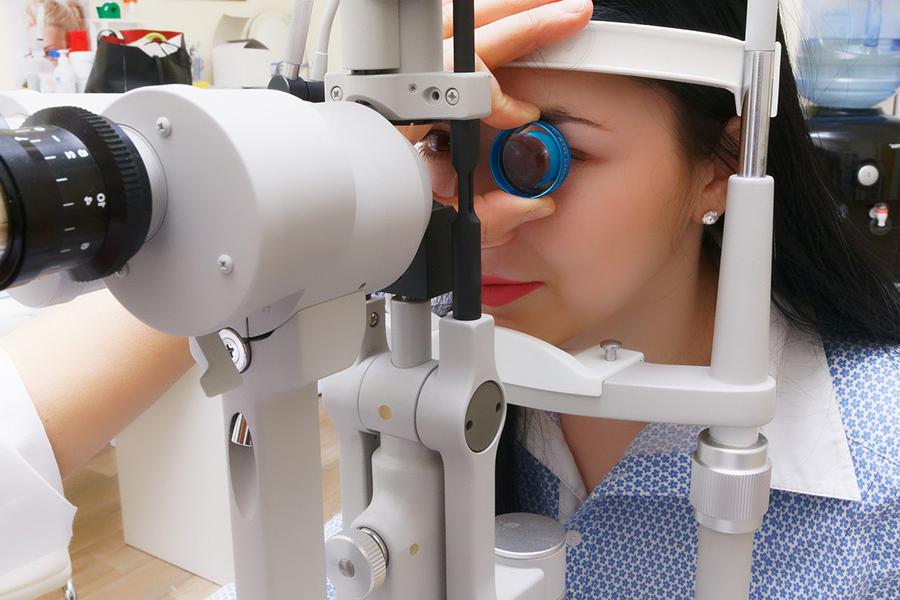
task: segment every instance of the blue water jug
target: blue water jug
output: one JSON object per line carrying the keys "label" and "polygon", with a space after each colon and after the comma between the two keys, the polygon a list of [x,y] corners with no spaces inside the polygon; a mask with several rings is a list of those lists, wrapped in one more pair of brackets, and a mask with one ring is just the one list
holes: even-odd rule
{"label": "blue water jug", "polygon": [[893,95],[900,85],[900,0],[805,0],[801,44],[797,54],[797,81],[802,95],[820,107],[860,109],[873,107]]}

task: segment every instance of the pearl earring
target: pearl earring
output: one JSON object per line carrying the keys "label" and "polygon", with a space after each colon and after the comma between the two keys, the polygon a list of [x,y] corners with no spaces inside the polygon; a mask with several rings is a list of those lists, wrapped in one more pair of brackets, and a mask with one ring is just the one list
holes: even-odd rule
{"label": "pearl earring", "polygon": [[708,226],[717,223],[720,217],[719,213],[716,211],[708,211],[703,215],[702,220],[703,224]]}

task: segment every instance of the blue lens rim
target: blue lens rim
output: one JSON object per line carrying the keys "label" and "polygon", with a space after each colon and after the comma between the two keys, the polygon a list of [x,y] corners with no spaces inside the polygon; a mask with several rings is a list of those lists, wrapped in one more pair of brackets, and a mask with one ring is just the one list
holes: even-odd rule
{"label": "blue lens rim", "polygon": [[[496,137],[492,145],[489,163],[492,176],[500,189],[507,193],[521,197],[535,199],[545,196],[559,189],[565,181],[569,173],[571,162],[571,152],[566,139],[560,131],[548,122],[539,120],[517,128],[503,130]],[[553,142],[556,153],[560,163],[556,176],[551,186],[546,190],[538,194],[527,194],[520,191],[511,184],[502,167],[502,152],[506,142],[512,135],[530,127],[535,127],[549,135]],[[551,156],[551,165],[554,161]]]}

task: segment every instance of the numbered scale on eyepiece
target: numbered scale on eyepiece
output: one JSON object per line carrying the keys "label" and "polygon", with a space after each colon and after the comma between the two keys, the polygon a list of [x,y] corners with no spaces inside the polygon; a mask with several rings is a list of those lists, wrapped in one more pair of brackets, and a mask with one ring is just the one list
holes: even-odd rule
{"label": "numbered scale on eyepiece", "polygon": [[123,130],[111,121],[82,109],[65,107],[44,110],[34,114],[18,130],[0,130],[0,289],[23,284],[39,276],[68,270],[75,281],[92,281],[114,274],[139,250],[148,233],[152,214],[152,193],[146,169],[138,151]]}

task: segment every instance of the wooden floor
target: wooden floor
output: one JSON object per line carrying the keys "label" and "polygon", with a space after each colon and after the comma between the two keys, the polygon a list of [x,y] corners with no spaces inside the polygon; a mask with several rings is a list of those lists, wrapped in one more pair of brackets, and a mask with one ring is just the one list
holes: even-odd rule
{"label": "wooden floor", "polygon": [[[63,483],[67,497],[78,509],[74,524],[74,535],[69,549],[73,565],[73,576],[79,600],[203,600],[216,591],[219,586],[129,546],[124,543],[118,489],[115,448],[109,447]],[[337,437],[333,425],[320,408],[320,419],[322,434],[323,496],[326,518],[339,510],[340,504]],[[62,600],[62,592],[44,595],[38,600]]]}

